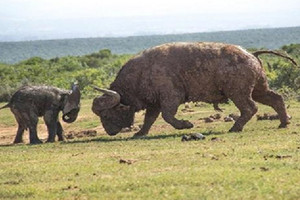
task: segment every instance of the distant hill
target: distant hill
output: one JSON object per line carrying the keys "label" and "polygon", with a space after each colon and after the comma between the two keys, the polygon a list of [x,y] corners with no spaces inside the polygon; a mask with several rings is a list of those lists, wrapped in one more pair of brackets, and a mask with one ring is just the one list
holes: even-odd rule
{"label": "distant hill", "polygon": [[90,38],[72,39],[50,40],[15,42],[0,42],[0,62],[5,63],[16,63],[22,60],[37,56],[48,59],[51,58],[72,55],[83,55],[98,51],[102,49],[110,49],[115,54],[133,54],[149,47],[168,42],[183,41],[216,41],[237,44],[247,48],[265,48],[272,49],[279,48],[284,45],[294,43],[300,43],[300,27],[291,27],[289,28],[255,29],[250,30],[230,31],[184,34],[164,35],[142,36],[123,37],[115,38]]}

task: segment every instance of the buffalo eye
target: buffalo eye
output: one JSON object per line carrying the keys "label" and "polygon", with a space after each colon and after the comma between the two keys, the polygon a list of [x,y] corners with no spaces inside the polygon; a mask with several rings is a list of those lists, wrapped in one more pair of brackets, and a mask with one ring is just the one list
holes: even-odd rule
{"label": "buffalo eye", "polygon": [[129,106],[124,105],[120,105],[119,108],[121,110],[127,110]]}

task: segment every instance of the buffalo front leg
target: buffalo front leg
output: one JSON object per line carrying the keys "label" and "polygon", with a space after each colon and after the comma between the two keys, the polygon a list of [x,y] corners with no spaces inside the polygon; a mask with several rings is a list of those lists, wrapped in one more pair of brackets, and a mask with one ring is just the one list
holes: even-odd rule
{"label": "buffalo front leg", "polygon": [[45,112],[44,119],[45,122],[48,130],[48,137],[47,142],[54,142],[55,140],[55,136],[57,133],[58,111],[54,110],[49,110]]}
{"label": "buffalo front leg", "polygon": [[63,133],[63,129],[60,122],[58,120],[57,122],[57,131],[56,132],[58,137],[58,141],[64,141]]}
{"label": "buffalo front leg", "polygon": [[234,96],[232,99],[233,102],[237,107],[240,111],[241,115],[235,123],[233,127],[228,131],[230,132],[237,132],[242,131],[244,126],[252,117],[257,111],[257,106],[256,106],[254,101],[249,97],[238,96],[235,98]]}
{"label": "buffalo front leg", "polygon": [[281,123],[279,126],[279,128],[283,128],[287,127],[287,124],[289,124],[289,119],[282,96],[278,94],[271,90],[267,90],[266,92],[262,93],[256,93],[254,90],[253,95],[253,99],[256,101],[265,105],[271,106],[277,113],[279,117]]}
{"label": "buffalo front leg", "polygon": [[136,137],[140,137],[148,134],[149,131],[151,127],[157,118],[160,112],[160,107],[158,106],[151,106],[146,109],[146,115],[145,113],[144,123],[140,131],[139,131],[133,136]]}
{"label": "buffalo front leg", "polygon": [[178,96],[174,95],[175,96],[171,95],[162,100],[161,105],[161,110],[163,119],[170,124],[176,129],[189,129],[193,127],[193,124],[190,122],[186,120],[179,120],[175,118],[175,116],[177,112],[177,110],[181,102],[180,99],[182,99]]}

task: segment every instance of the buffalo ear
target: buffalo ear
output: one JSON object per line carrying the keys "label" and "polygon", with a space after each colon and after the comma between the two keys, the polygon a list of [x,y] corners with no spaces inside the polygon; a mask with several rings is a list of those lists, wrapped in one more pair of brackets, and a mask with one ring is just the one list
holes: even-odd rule
{"label": "buffalo ear", "polygon": [[63,114],[66,114],[75,109],[79,109],[80,105],[80,101],[81,95],[79,88],[80,87],[76,84],[72,84],[70,94],[68,94],[65,105],[64,104]]}

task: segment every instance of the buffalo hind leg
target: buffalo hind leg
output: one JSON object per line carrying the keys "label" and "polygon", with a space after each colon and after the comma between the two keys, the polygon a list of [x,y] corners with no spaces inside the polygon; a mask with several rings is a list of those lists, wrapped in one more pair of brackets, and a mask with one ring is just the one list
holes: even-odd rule
{"label": "buffalo hind leg", "polygon": [[175,118],[175,116],[177,112],[177,110],[180,104],[180,99],[175,97],[174,98],[170,97],[169,98],[170,101],[163,101],[161,104],[161,110],[163,119],[170,124],[176,129],[188,129],[193,128],[193,124],[190,122],[186,120],[179,120]]}
{"label": "buffalo hind leg", "polygon": [[144,123],[140,131],[139,131],[133,136],[136,137],[140,137],[148,134],[149,131],[151,127],[157,118],[160,112],[160,107],[158,106],[151,106],[146,109],[146,115],[145,113]]}
{"label": "buffalo hind leg", "polygon": [[231,132],[238,132],[242,131],[244,126],[252,117],[257,111],[257,106],[256,106],[254,101],[249,97],[247,97],[237,96],[237,97],[230,98],[240,111],[241,115],[230,130],[228,131]]}
{"label": "buffalo hind leg", "polygon": [[283,128],[287,127],[287,124],[289,124],[289,118],[287,114],[284,102],[282,96],[278,94],[271,90],[267,90],[266,92],[262,93],[255,93],[255,90],[253,93],[253,99],[256,101],[265,105],[271,106],[278,114],[281,123],[279,126],[279,128]]}

